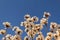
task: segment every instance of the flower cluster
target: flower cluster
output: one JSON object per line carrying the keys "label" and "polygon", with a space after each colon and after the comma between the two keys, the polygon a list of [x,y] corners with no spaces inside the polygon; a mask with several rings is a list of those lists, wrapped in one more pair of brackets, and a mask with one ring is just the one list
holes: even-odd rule
{"label": "flower cluster", "polygon": [[[21,37],[22,36],[20,36],[23,31],[17,26],[12,27],[11,23],[9,22],[3,22],[3,24],[5,28],[0,30],[0,34],[5,36],[1,39],[4,40],[22,40]],[[11,28],[13,32],[14,30],[15,34],[16,35],[12,35],[7,33],[7,29],[8,29]]]}
{"label": "flower cluster", "polygon": [[[32,17],[29,14],[27,14],[24,16],[25,21],[21,22],[21,24],[20,25],[25,27],[25,31],[26,32],[28,37],[25,37],[25,39],[24,40],[27,40],[28,39],[28,40],[31,40],[32,39],[33,40],[37,33],[38,34],[38,37],[36,37],[36,40],[44,40],[44,37],[41,31],[42,30],[44,25],[47,25],[48,24],[48,18],[49,18],[50,14],[49,12],[44,12],[43,18],[41,18],[40,23],[38,24],[34,23],[39,21],[39,18],[37,16],[34,16]],[[26,38],[27,38],[27,39]]]}
{"label": "flower cluster", "polygon": [[[20,23],[20,26],[22,26],[26,28],[24,30],[26,32],[27,35],[24,37],[24,40],[35,40],[36,39],[36,40],[51,40],[54,39],[54,40],[60,40],[60,24],[57,23],[55,22],[52,22],[50,23],[50,31],[49,32],[48,31],[46,37],[45,38],[41,30],[43,29],[44,25],[47,27],[48,26],[48,20],[50,16],[51,16],[49,12],[44,12],[44,14],[43,17],[39,20],[39,18],[37,16],[33,16],[32,17],[29,14],[27,14],[24,16],[24,21]],[[4,29],[0,29],[0,34],[5,36],[4,37],[2,37],[2,40],[22,40],[21,34],[23,33],[23,30],[21,30],[21,28],[17,26],[14,26],[12,27],[11,23],[10,22],[3,22],[3,25],[4,25]],[[12,31],[14,31],[15,34],[13,35],[12,34],[9,34],[7,33],[7,29],[12,29]],[[40,21],[38,24],[36,22]],[[46,30],[47,31],[48,29]],[[36,36],[36,35],[38,35]],[[36,37],[36,38],[35,37]],[[34,38],[35,38],[35,39]]]}

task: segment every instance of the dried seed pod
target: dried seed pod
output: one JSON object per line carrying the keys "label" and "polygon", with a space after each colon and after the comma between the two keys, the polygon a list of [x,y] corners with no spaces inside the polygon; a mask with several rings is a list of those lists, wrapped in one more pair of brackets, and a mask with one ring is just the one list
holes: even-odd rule
{"label": "dried seed pod", "polygon": [[43,17],[48,18],[50,16],[51,16],[49,12],[44,12],[44,13]]}
{"label": "dried seed pod", "polygon": [[33,22],[34,21],[30,18],[29,18],[25,21],[29,22]]}
{"label": "dried seed pod", "polygon": [[53,39],[49,36],[48,36],[44,39],[47,40],[51,40]]}
{"label": "dried seed pod", "polygon": [[37,22],[39,20],[38,17],[34,16],[32,18],[33,22]]}
{"label": "dried seed pod", "polygon": [[20,28],[18,26],[14,26],[12,30],[15,31]]}
{"label": "dried seed pod", "polygon": [[25,35],[24,40],[30,40],[30,39],[27,35],[26,37]]}
{"label": "dried seed pod", "polygon": [[53,37],[53,33],[52,32],[48,32],[47,35],[48,36]]}
{"label": "dried seed pod", "polygon": [[18,29],[15,31],[16,33],[21,35],[22,34],[22,30],[20,29]]}
{"label": "dried seed pod", "polygon": [[29,23],[26,21],[22,22],[20,22],[22,23],[19,25],[24,26]]}
{"label": "dried seed pod", "polygon": [[12,40],[13,36],[10,34],[8,34],[5,36],[6,40]]}
{"label": "dried seed pod", "polygon": [[43,27],[39,24],[35,24],[33,28],[31,29],[35,31],[33,32],[37,32],[36,33],[40,31],[42,28]]}
{"label": "dried seed pod", "polygon": [[39,26],[41,31],[43,29],[43,25],[41,24]]}
{"label": "dried seed pod", "polygon": [[40,25],[41,23],[43,25],[48,23],[48,20],[46,18],[42,18],[40,21]]}
{"label": "dried seed pod", "polygon": [[11,23],[9,22],[3,22],[3,24],[6,28],[10,28],[11,27]]}
{"label": "dried seed pod", "polygon": [[27,19],[31,17],[29,16],[31,15],[27,14],[24,16],[24,19],[28,20]]}
{"label": "dried seed pod", "polygon": [[44,39],[40,37],[36,37],[36,40],[44,40]]}
{"label": "dried seed pod", "polygon": [[51,22],[50,25],[50,29],[53,29],[57,27],[57,23],[53,22]]}
{"label": "dried seed pod", "polygon": [[38,37],[36,37],[36,40],[42,40]]}
{"label": "dried seed pod", "polygon": [[60,35],[60,29],[57,29],[56,33],[59,37]]}
{"label": "dried seed pod", "polygon": [[26,24],[25,27],[26,28],[30,28],[32,26],[30,24]]}
{"label": "dried seed pod", "polygon": [[4,37],[8,38],[12,36],[11,34],[8,34]]}
{"label": "dried seed pod", "polygon": [[30,23],[30,28],[34,28],[35,26],[35,24],[34,23]]}
{"label": "dried seed pod", "polygon": [[14,26],[15,27],[11,30],[15,31],[16,34],[21,34],[23,31],[20,29],[18,28],[20,27]]}
{"label": "dried seed pod", "polygon": [[27,35],[33,38],[35,36],[35,32],[32,30],[31,30],[27,32]]}
{"label": "dried seed pod", "polygon": [[27,32],[31,29],[26,28],[25,31],[26,32]]}
{"label": "dried seed pod", "polygon": [[4,34],[6,34],[6,30],[2,29],[0,30],[0,34],[6,35]]}
{"label": "dried seed pod", "polygon": [[39,34],[37,38],[36,36],[36,40],[44,40],[44,37],[41,32],[37,33]]}
{"label": "dried seed pod", "polygon": [[12,39],[13,40],[22,40],[20,36],[18,35],[14,35]]}
{"label": "dried seed pod", "polygon": [[54,38],[55,40],[58,39],[58,35],[56,34],[54,34]]}

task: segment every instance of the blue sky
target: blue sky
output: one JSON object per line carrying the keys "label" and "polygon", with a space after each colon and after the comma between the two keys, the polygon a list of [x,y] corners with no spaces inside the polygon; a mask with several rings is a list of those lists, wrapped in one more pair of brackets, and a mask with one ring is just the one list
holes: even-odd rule
{"label": "blue sky", "polygon": [[[7,22],[11,22],[12,26],[19,26],[21,29],[24,30],[24,27],[20,27],[19,24],[20,26],[20,22],[23,21],[24,21],[24,15],[28,13],[32,16],[36,16],[40,18],[38,19],[41,19],[43,15],[44,11],[46,11],[50,12],[51,16],[49,20],[48,29],[49,31],[49,26],[50,22],[53,22],[51,21],[56,22],[59,24],[60,22],[60,17],[59,19],[60,15],[60,0],[0,0],[0,29],[3,29],[4,27],[2,24],[2,22],[9,21]],[[46,36],[46,26],[42,31],[45,36]],[[8,32],[9,33],[13,34],[13,32],[11,32],[10,28]],[[0,36],[0,40],[1,40],[2,36],[1,34]],[[23,38],[25,35],[23,32],[24,35],[22,35]]]}

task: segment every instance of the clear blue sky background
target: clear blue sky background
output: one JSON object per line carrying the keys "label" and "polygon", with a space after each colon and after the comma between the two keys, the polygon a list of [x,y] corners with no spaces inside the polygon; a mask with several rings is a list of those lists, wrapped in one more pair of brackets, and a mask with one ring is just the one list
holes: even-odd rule
{"label": "clear blue sky background", "polygon": [[[60,0],[0,0],[0,29],[3,29],[4,27],[2,24],[2,22],[9,21],[7,22],[11,22],[12,26],[19,26],[21,29],[24,30],[24,27],[20,27],[19,24],[20,26],[20,22],[23,21],[24,21],[24,16],[27,12],[28,13],[32,16],[36,16],[40,18],[38,19],[41,19],[43,15],[44,11],[47,11],[51,13],[51,16],[49,20],[49,24],[50,24],[51,20],[52,21],[59,23],[60,23]],[[42,31],[44,36],[46,36],[46,27],[44,27],[44,29]],[[15,32],[12,32],[10,28],[9,30],[7,29],[8,30],[7,33],[10,33],[14,35],[13,33]],[[27,34],[23,33],[22,38]],[[1,34],[0,36],[0,40],[1,40],[2,36]],[[49,30],[49,26],[48,24],[48,32]]]}

